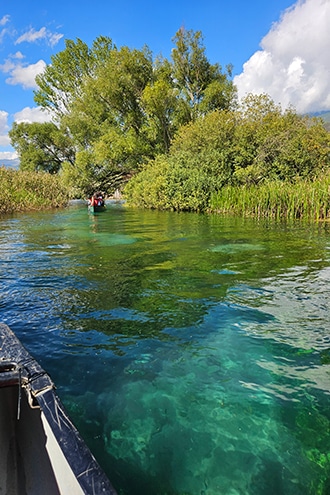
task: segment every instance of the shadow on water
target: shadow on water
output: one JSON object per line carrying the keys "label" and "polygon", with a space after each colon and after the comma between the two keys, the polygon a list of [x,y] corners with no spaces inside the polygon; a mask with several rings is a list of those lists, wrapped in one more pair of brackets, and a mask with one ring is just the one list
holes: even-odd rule
{"label": "shadow on water", "polygon": [[0,319],[11,326],[29,350],[51,374],[74,421],[121,495],[260,495],[267,494],[288,495],[328,494],[330,474],[329,354],[330,350],[328,307],[330,292],[330,238],[327,226],[275,223],[213,216],[130,210],[118,203],[109,203],[106,212],[89,216],[85,205],[78,203],[65,210],[5,217],[0,220]]}

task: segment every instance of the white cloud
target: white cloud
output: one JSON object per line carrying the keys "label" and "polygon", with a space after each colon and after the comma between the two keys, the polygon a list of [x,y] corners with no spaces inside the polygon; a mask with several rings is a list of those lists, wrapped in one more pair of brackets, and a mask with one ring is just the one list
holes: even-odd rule
{"label": "white cloud", "polygon": [[33,43],[39,40],[44,40],[52,47],[56,45],[63,36],[63,34],[57,33],[53,33],[48,30],[43,26],[38,32],[33,28],[26,32],[18,38],[15,42],[15,44],[19,44],[23,42]]}
{"label": "white cloud", "polygon": [[0,151],[0,162],[1,164],[2,160],[15,160],[15,162],[18,158],[18,156],[17,152],[13,151]]}
{"label": "white cloud", "polygon": [[14,114],[14,120],[18,123],[26,122],[31,123],[36,122],[40,123],[47,122],[51,120],[51,116],[48,112],[43,110],[39,107],[25,107],[20,111]]}
{"label": "white cloud", "polygon": [[39,39],[45,39],[46,37],[46,29],[47,28],[43,27],[38,31],[37,31],[33,28],[32,28],[28,31],[22,35],[16,40],[15,44],[19,44],[23,42],[28,42],[32,43]]}
{"label": "white cloud", "polygon": [[8,116],[8,112],[1,110],[0,111],[0,133],[5,129],[7,129],[8,128],[7,123]]}
{"label": "white cloud", "polygon": [[0,110],[0,146],[6,146],[10,145],[10,140],[8,134],[9,127],[8,124],[8,112]]}
{"label": "white cloud", "polygon": [[9,134],[0,134],[0,146],[2,146],[7,147],[11,145],[10,139],[8,135]]}
{"label": "white cloud", "polygon": [[11,58],[16,59],[20,59],[20,60],[24,58],[24,55],[19,51],[18,50],[15,54],[11,55]]}
{"label": "white cloud", "polygon": [[281,104],[283,108],[293,105],[299,113],[326,110],[330,110],[330,81],[329,60],[330,38],[330,0],[299,0],[293,6],[285,11],[279,21],[273,25],[270,31],[261,41],[261,50],[257,51],[243,66],[243,72],[234,78],[240,98],[250,92],[255,94],[268,93],[275,102]]}
{"label": "white cloud", "polygon": [[[10,16],[8,15],[4,15],[0,20],[0,27],[4,26],[9,22],[10,18]],[[0,31],[0,43],[4,42],[3,41],[3,39],[8,32],[7,28],[2,28]]]}
{"label": "white cloud", "polygon": [[[52,32],[43,26],[38,31],[33,27],[26,31],[16,39],[14,43],[15,45],[23,43],[34,43],[42,41],[48,45],[53,48],[63,37],[64,35],[60,33],[56,32]],[[3,27],[0,31],[0,42],[1,44],[5,35],[11,35],[11,37],[17,36],[16,32],[17,31],[13,29],[11,30],[4,26],[8,23],[10,23],[10,16],[5,14],[0,20],[0,28]]]}
{"label": "white cloud", "polygon": [[9,23],[10,16],[8,15],[4,15],[0,20],[0,26],[3,26],[7,24],[8,21]]}
{"label": "white cloud", "polygon": [[7,83],[13,85],[21,85],[25,89],[32,89],[37,87],[35,80],[36,75],[40,74],[46,68],[46,64],[43,60],[39,60],[36,64],[24,65],[20,60],[22,57],[19,56],[20,52],[17,52],[11,59],[7,59],[3,65],[0,65],[0,69],[1,71],[10,75],[6,80]]}
{"label": "white cloud", "polygon": [[[17,152],[13,150],[8,151],[6,148],[11,148],[11,144],[10,139],[8,135],[9,128],[8,121],[8,112],[0,110],[0,147],[4,147],[6,151],[0,151],[0,167],[3,163],[6,166],[17,168],[19,164],[19,161]],[[25,107],[20,111],[14,114],[14,120],[18,123],[26,122],[29,123],[37,122],[40,123],[46,122],[51,120],[51,116],[47,111],[43,111],[40,107]]]}
{"label": "white cloud", "polygon": [[64,35],[59,33],[49,33],[48,40],[50,46],[53,47],[62,39]]}
{"label": "white cloud", "polygon": [[[24,122],[31,123],[35,122],[40,123],[47,122],[51,121],[52,118],[50,114],[47,110],[44,110],[40,107],[26,107],[19,111],[15,113],[13,117],[15,122],[20,123]],[[8,120],[9,115],[7,111],[0,110],[0,146],[6,146],[10,145],[10,140],[8,134],[9,129]]]}

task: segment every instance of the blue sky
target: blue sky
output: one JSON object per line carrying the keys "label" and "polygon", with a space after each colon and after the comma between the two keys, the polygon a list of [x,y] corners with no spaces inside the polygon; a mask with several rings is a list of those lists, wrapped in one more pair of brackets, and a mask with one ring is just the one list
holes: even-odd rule
{"label": "blue sky", "polygon": [[285,107],[291,104],[300,112],[330,110],[330,85],[329,62],[330,40],[330,0],[251,0],[225,0],[170,0],[166,2],[122,0],[121,2],[109,0],[59,0],[55,2],[17,0],[13,2],[1,2],[0,9],[0,164],[17,158],[8,139],[8,131],[14,121],[43,121],[45,118],[33,101],[34,78],[50,61],[50,56],[64,49],[64,40],[79,38],[89,45],[100,35],[110,36],[117,46],[127,45],[132,48],[140,48],[146,43],[155,56],[159,54],[169,58],[173,45],[172,38],[180,27],[202,31],[207,55],[212,63],[218,62],[224,67],[230,63],[234,66],[234,81],[241,97],[248,92],[260,93],[266,92],[278,103]]}

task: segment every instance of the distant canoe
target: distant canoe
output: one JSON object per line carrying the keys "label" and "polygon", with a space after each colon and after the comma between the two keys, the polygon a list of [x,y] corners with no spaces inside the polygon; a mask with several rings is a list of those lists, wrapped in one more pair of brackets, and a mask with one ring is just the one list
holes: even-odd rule
{"label": "distant canoe", "polygon": [[9,494],[42,495],[80,495],[93,494],[116,495],[116,492],[70,420],[60,400],[54,391],[55,387],[50,377],[26,350],[8,326],[0,323],[0,442],[1,446],[0,459],[0,493]]}
{"label": "distant canoe", "polygon": [[104,205],[100,206],[96,206],[88,205],[88,210],[91,214],[92,213],[102,212],[106,210],[106,206]]}

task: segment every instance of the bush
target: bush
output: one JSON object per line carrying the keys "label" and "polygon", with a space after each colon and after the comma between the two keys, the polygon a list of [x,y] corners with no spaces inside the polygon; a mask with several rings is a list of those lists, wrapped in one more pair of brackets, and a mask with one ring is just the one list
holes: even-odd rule
{"label": "bush", "polygon": [[328,216],[326,195],[323,191],[322,180],[316,180],[330,171],[330,136],[320,120],[299,116],[290,109],[283,113],[266,95],[247,98],[247,105],[236,111],[214,111],[181,128],[174,139],[169,154],[158,157],[147,165],[129,184],[125,190],[128,203],[151,208],[199,211],[235,210],[257,214],[263,210],[267,215],[276,210],[275,215],[305,216],[307,210],[312,217],[317,216],[314,206],[304,206],[310,199],[303,197],[304,188],[309,190],[323,215]]}

